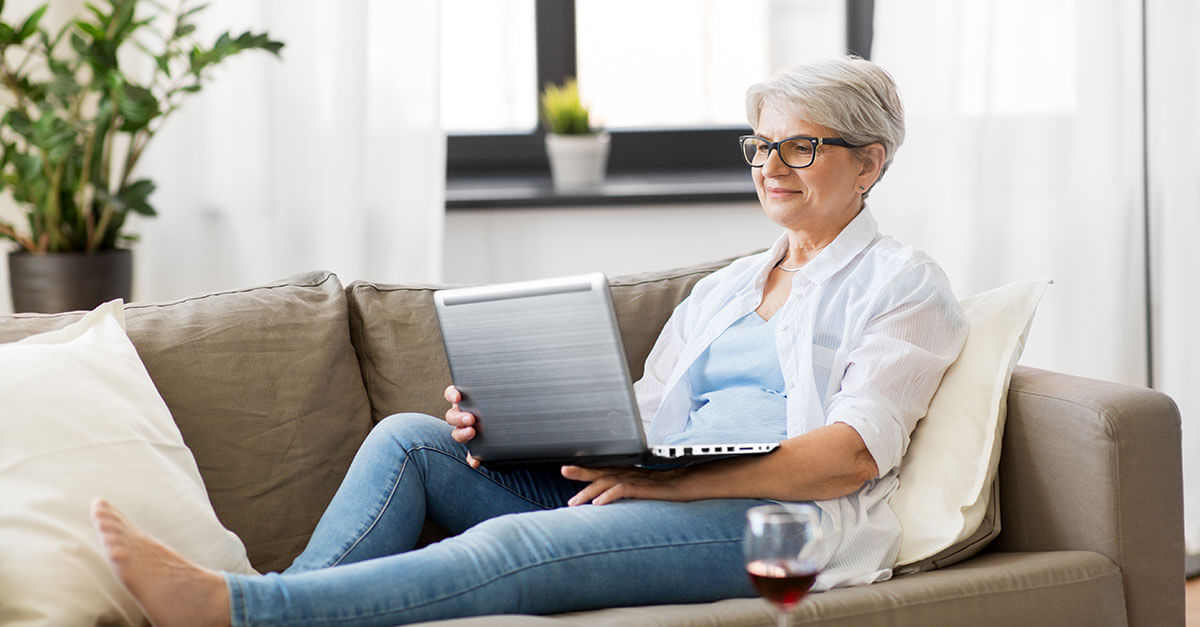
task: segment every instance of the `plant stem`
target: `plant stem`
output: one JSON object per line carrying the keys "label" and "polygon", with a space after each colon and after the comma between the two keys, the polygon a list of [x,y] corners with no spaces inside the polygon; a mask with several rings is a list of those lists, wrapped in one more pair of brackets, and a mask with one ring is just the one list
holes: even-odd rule
{"label": "plant stem", "polygon": [[86,252],[93,252],[98,249],[104,238],[105,232],[112,217],[113,211],[111,204],[106,203],[101,213],[101,217],[92,238],[86,244]]}
{"label": "plant stem", "polygon": [[88,133],[83,160],[83,165],[79,176],[80,180],[78,189],[76,190],[78,206],[85,218],[86,240],[90,243],[94,236],[95,226],[95,218],[92,206],[92,198],[94,194],[94,185],[90,177],[91,162],[96,133],[93,126],[92,132]]}
{"label": "plant stem", "polygon": [[5,61],[6,46],[0,46],[0,79],[2,79],[8,89],[13,93],[16,98],[16,107],[26,113],[26,115],[32,119],[29,115],[28,106],[24,92],[20,87],[17,75],[10,69]]}
{"label": "plant stem", "polygon": [[58,250],[70,248],[61,233],[62,218],[60,198],[60,193],[66,160],[59,162],[50,179],[50,184],[47,191],[46,206],[46,214],[49,219],[46,232],[50,234],[51,244]]}
{"label": "plant stem", "polygon": [[101,183],[104,187],[104,189],[108,189],[111,178],[111,166],[112,146],[114,138],[118,131],[119,108],[117,104],[118,100],[114,91],[109,93],[112,101],[112,111],[109,128],[104,139],[100,167]]}
{"label": "plant stem", "polygon": [[19,234],[11,224],[4,222],[0,222],[0,234],[8,237],[14,240],[20,247],[31,251],[35,250],[35,244],[31,238]]}

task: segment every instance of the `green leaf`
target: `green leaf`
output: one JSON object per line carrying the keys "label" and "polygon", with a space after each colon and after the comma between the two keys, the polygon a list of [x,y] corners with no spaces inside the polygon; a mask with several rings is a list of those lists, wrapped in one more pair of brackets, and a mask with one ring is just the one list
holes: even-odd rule
{"label": "green leaf", "polygon": [[91,23],[80,20],[76,20],[76,25],[78,28],[90,36],[93,40],[100,41],[106,39],[106,33],[97,26]]}
{"label": "green leaf", "polygon": [[70,42],[73,50],[82,58],[86,58],[90,56],[90,48],[86,41],[76,33],[72,32],[70,36]]}
{"label": "green leaf", "polygon": [[171,73],[169,59],[168,55],[156,56],[155,61],[157,66],[168,78],[171,77]]}
{"label": "green leaf", "polygon": [[103,26],[107,26],[110,22],[111,16],[92,2],[86,2],[84,5],[86,9],[96,16],[99,23]]}
{"label": "green leaf", "polygon": [[23,41],[37,32],[38,24],[48,7],[48,5],[44,4],[33,12],[24,22],[18,31],[17,36],[17,41]]}
{"label": "green leaf", "polygon": [[120,215],[130,210],[145,216],[154,216],[158,214],[148,201],[150,194],[156,189],[156,185],[149,179],[141,179],[125,186],[113,196],[101,190],[97,190],[97,199],[103,203],[111,204]]}
{"label": "green leaf", "polygon": [[60,62],[55,62],[51,64],[51,69],[54,75],[53,80],[47,84],[47,91],[58,99],[64,105],[72,100],[83,88],[76,80],[73,74],[67,66]]}
{"label": "green leaf", "polygon": [[206,9],[210,4],[206,2],[187,10],[180,15],[181,19],[184,18],[189,17]]}
{"label": "green leaf", "polygon": [[160,104],[151,91],[143,87],[134,84],[126,83],[118,93],[117,101],[119,113],[123,121],[121,131],[134,132],[143,129],[156,117],[160,114]]}
{"label": "green leaf", "polygon": [[115,26],[112,30],[113,34],[112,38],[114,41],[121,42],[134,30],[134,13],[137,4],[137,0],[110,0],[114,5],[113,20]]}
{"label": "green leaf", "polygon": [[33,124],[29,117],[22,111],[17,109],[11,109],[4,114],[0,119],[0,125],[6,125],[19,135],[23,137],[28,141],[32,142],[34,131]]}
{"label": "green leaf", "polygon": [[16,34],[11,27],[7,24],[0,22],[0,46],[12,44],[14,41]]}

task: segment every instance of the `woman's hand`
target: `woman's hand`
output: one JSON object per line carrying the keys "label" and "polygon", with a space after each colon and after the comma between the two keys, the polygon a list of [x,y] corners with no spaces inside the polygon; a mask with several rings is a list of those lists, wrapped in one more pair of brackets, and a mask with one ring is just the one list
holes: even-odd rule
{"label": "woman's hand", "polygon": [[[455,428],[452,432],[452,438],[459,443],[465,444],[475,437],[476,433],[475,429],[476,419],[474,415],[461,409],[459,405],[462,399],[461,393],[454,385],[447,387],[444,393],[445,400],[451,404],[445,415],[445,421]],[[480,467],[480,462],[468,454],[466,460],[472,468]]]}
{"label": "woman's hand", "polygon": [[690,494],[689,489],[690,483],[683,480],[690,474],[687,469],[653,470],[623,467],[586,468],[577,466],[563,466],[561,472],[565,478],[590,483],[567,502],[572,506],[586,504],[602,505],[622,499],[644,499],[678,501],[693,500],[699,496]]}

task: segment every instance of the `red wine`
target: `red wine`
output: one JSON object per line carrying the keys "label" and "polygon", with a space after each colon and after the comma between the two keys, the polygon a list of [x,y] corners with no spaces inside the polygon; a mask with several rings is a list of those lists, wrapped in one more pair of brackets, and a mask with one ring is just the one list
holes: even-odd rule
{"label": "red wine", "polygon": [[764,559],[750,562],[746,567],[752,583],[760,595],[786,610],[792,609],[802,601],[815,581],[818,573],[810,564],[796,560]]}

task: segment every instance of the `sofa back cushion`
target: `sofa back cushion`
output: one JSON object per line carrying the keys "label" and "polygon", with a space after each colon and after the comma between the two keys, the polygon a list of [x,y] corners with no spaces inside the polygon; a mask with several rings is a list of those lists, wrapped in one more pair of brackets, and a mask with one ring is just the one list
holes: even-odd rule
{"label": "sofa back cushion", "polygon": [[[433,302],[433,292],[446,285],[390,285],[359,281],[348,286],[351,334],[370,401],[373,419],[377,422],[394,413],[413,411],[441,417],[447,408],[442,394],[451,379]],[[644,362],[660,331],[676,305],[685,298],[696,281],[732,261],[726,260],[690,267],[609,278],[611,290],[632,379],[637,381],[642,375]]]}
{"label": "sofa back cushion", "polygon": [[[348,334],[347,309],[343,288],[335,275],[326,272],[305,274],[272,284],[157,304],[128,304],[125,309],[127,332],[193,454],[220,522],[242,538],[252,564],[261,571],[284,569],[305,544],[371,425],[368,404]],[[6,342],[67,325],[83,316],[81,312],[48,315],[20,314],[0,319],[0,341]]]}

